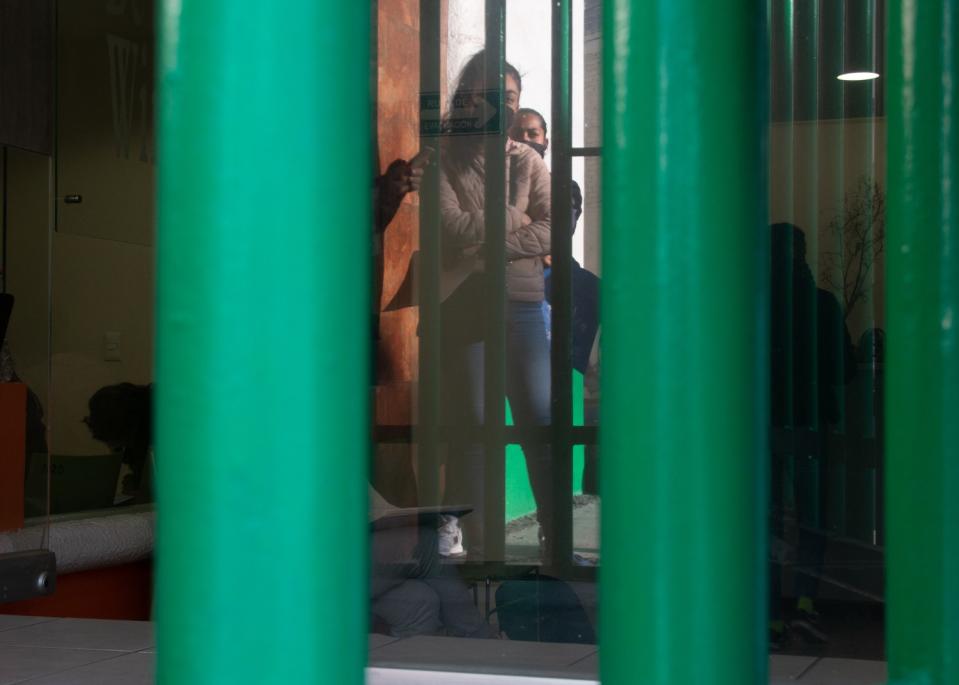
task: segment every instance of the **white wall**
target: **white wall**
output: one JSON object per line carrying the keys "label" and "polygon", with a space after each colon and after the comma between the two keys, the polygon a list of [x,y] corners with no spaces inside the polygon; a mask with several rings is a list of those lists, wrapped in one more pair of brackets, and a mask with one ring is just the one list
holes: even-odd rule
{"label": "white wall", "polygon": [[[506,58],[520,73],[523,79],[523,89],[520,105],[542,112],[550,125],[551,109],[551,0],[508,0],[506,23]],[[485,46],[485,3],[477,0],[449,0],[447,72],[449,92],[454,88],[460,72],[468,59]],[[573,0],[574,27],[573,46],[573,117],[574,145],[581,145],[583,120],[583,85],[582,28],[583,0]],[[583,238],[585,231],[585,215],[574,236],[573,254],[579,261],[583,262]],[[581,159],[574,159],[573,177],[585,191],[583,163]]]}

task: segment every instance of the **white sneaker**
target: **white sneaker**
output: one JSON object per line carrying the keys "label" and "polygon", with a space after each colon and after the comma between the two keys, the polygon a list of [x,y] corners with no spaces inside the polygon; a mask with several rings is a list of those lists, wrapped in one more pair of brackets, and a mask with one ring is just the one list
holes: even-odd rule
{"label": "white sneaker", "polygon": [[457,517],[449,515],[442,515],[440,518],[440,525],[438,529],[438,552],[440,556],[447,557],[457,557],[465,555],[465,550],[463,546],[463,532]]}

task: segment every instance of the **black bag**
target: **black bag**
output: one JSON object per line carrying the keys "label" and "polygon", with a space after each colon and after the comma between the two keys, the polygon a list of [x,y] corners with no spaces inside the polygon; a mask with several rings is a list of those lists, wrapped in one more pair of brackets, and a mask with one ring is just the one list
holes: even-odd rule
{"label": "black bag", "polygon": [[541,575],[535,570],[520,578],[504,582],[495,592],[496,606],[500,628],[512,640],[591,644],[596,644],[596,636],[578,596],[567,583],[555,578]]}

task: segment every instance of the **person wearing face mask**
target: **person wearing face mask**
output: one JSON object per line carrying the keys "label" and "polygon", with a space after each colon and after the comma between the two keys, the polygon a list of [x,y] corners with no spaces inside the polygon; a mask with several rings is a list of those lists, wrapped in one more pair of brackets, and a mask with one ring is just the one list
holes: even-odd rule
{"label": "person wearing face mask", "polygon": [[[471,557],[482,558],[485,457],[483,444],[455,426],[476,427],[484,424],[484,343],[486,306],[492,296],[483,259],[485,236],[485,137],[481,135],[458,135],[457,122],[449,117],[440,160],[439,197],[443,271],[448,293],[441,293],[441,361],[445,423],[454,427],[448,445],[446,502],[471,504],[475,511],[462,519],[465,545]],[[541,312],[544,291],[542,258],[550,252],[550,179],[543,159],[527,146],[508,140],[506,153],[507,181],[505,246],[506,314],[506,392],[516,427],[550,425],[550,354]],[[551,515],[553,485],[550,448],[547,443],[525,440],[521,442],[540,520],[547,528]],[[465,66],[453,95],[451,111],[469,115],[469,109],[483,107],[486,88],[484,51],[473,56]],[[512,65],[504,64],[506,105],[509,113],[516,110],[522,85],[519,73]],[[443,552],[451,553],[458,549],[441,541]],[[441,536],[456,535],[450,530],[441,530]],[[448,521],[450,529],[459,522]]]}
{"label": "person wearing face mask", "polygon": [[[547,122],[541,113],[531,108],[520,108],[514,113],[508,132],[510,139],[526,145],[534,150],[541,158],[545,158],[549,145]],[[577,222],[582,214],[583,203],[581,190],[577,182],[572,180],[572,229],[574,233]],[[549,255],[545,259],[546,266],[550,265],[551,259]],[[578,267],[578,263],[573,262]]]}
{"label": "person wearing face mask", "polygon": [[[587,384],[598,390],[598,375],[598,364],[590,365],[591,354],[599,327],[599,301],[600,279],[573,259],[571,267],[572,313],[572,367],[587,376]],[[540,112],[529,108],[521,108],[516,113],[509,131],[510,138],[527,145],[544,158],[549,146],[547,122]],[[584,468],[583,487],[585,494],[598,494],[598,472],[595,446],[588,446]],[[551,256],[545,256],[544,261],[545,304],[543,309],[546,328],[550,331],[551,277]],[[572,181],[571,193],[572,231],[574,232],[583,211],[583,196],[577,181]],[[590,402],[586,408],[586,423],[597,423],[597,402]]]}
{"label": "person wearing face mask", "polygon": [[524,143],[537,152],[544,159],[549,143],[547,125],[545,119],[538,111],[528,108],[522,108],[517,110],[514,116],[508,133],[510,138],[515,141]]}

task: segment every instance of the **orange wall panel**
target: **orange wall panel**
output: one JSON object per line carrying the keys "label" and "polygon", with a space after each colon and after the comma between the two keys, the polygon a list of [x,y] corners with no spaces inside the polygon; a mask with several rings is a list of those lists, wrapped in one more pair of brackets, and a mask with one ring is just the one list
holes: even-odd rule
{"label": "orange wall panel", "polygon": [[27,390],[25,385],[20,383],[0,383],[0,531],[22,529],[24,513],[24,484]]}
{"label": "orange wall panel", "polygon": [[140,562],[64,575],[57,578],[56,592],[52,596],[0,605],[0,614],[122,620],[149,620],[151,616],[152,594],[152,560],[145,560]]}

